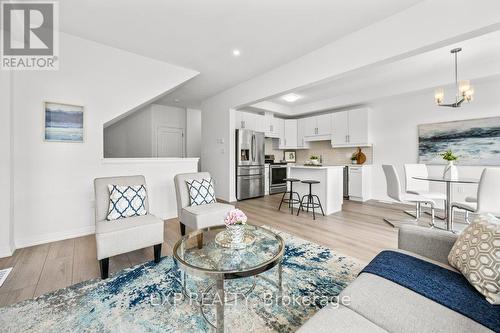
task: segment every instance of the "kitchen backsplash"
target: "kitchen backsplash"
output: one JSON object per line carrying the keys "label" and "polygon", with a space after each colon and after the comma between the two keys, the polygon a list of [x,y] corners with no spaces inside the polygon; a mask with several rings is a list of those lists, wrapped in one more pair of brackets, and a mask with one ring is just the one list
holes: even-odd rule
{"label": "kitchen backsplash", "polygon": [[[331,148],[331,141],[318,141],[314,142],[309,143],[310,148],[303,150],[297,150],[296,155],[297,163],[301,164],[308,160],[311,155],[322,156],[322,161],[324,165],[350,164],[352,154],[357,151],[357,148]],[[366,160],[365,164],[372,164],[373,158],[373,151],[372,147],[361,147],[363,152],[366,156],[367,160]]]}
{"label": "kitchen backsplash", "polygon": [[[323,164],[326,165],[350,164],[351,162],[350,158],[357,148],[331,148],[331,141],[317,141],[309,143],[310,147],[309,149],[299,150],[296,151],[296,161],[298,164],[302,164],[308,160],[311,155],[322,156]],[[279,160],[283,159],[283,150],[277,150],[273,148],[273,142],[271,138],[266,138],[265,143],[265,154],[271,155],[275,155],[275,159]],[[373,158],[373,151],[372,147],[362,147],[362,151],[367,157],[365,164],[372,164]]]}
{"label": "kitchen backsplash", "polygon": [[284,157],[284,150],[278,150],[273,148],[273,140],[277,140],[279,139],[266,138],[265,141],[265,154],[268,155],[273,155],[275,156],[275,160],[278,161],[282,160]]}

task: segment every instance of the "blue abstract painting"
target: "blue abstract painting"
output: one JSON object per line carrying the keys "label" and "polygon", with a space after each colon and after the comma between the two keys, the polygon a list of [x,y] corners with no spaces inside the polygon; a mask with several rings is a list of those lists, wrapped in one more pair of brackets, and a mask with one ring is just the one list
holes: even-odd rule
{"label": "blue abstract painting", "polygon": [[500,165],[500,117],[494,117],[490,118],[486,118],[418,125],[419,145],[419,162],[427,164],[446,164],[440,154],[450,149],[459,157],[458,164],[463,165],[496,166]]}
{"label": "blue abstract painting", "polygon": [[84,127],[83,126],[83,106],[82,106],[45,102],[45,141],[72,142],[83,142]]}

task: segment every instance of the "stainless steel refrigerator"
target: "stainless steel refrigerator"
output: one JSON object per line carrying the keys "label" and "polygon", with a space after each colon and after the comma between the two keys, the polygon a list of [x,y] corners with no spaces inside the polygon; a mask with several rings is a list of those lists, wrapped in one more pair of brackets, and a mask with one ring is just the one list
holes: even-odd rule
{"label": "stainless steel refrigerator", "polygon": [[263,133],[239,128],[236,132],[236,197],[239,200],[263,196],[265,183],[264,162],[265,137]]}

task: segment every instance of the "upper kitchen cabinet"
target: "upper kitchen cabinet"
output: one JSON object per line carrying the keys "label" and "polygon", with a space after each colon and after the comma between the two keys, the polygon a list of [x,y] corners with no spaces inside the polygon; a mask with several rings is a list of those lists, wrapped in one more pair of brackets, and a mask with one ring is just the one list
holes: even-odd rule
{"label": "upper kitchen cabinet", "polygon": [[247,129],[261,132],[265,132],[265,125],[264,116],[258,114],[247,112],[239,111],[235,111],[235,129]]}
{"label": "upper kitchen cabinet", "polygon": [[332,147],[341,147],[364,146],[371,146],[369,135],[368,123],[369,113],[369,109],[363,108],[365,109],[358,109],[347,111],[333,113],[332,118],[332,125],[333,129],[332,138]]}
{"label": "upper kitchen cabinet", "polygon": [[278,118],[276,117],[271,113],[266,112],[265,116],[264,117],[264,132],[266,137],[275,138],[283,138],[284,119]]}
{"label": "upper kitchen cabinet", "polygon": [[285,119],[284,122],[284,138],[280,143],[280,148],[285,149],[296,149],[297,147],[297,119]]}
{"label": "upper kitchen cabinet", "polygon": [[324,115],[319,115],[315,117],[316,119],[316,135],[319,136],[330,136],[332,132],[332,114],[322,114]]}
{"label": "upper kitchen cabinet", "polygon": [[297,148],[301,149],[305,149],[309,148],[309,145],[307,141],[306,142],[306,137],[308,133],[312,132],[312,128],[310,120],[311,116],[307,118],[299,118],[297,121]]}
{"label": "upper kitchen cabinet", "polygon": [[307,141],[311,141],[330,140],[332,131],[332,114],[323,114],[321,115],[304,118],[302,124],[303,128],[304,140]]}

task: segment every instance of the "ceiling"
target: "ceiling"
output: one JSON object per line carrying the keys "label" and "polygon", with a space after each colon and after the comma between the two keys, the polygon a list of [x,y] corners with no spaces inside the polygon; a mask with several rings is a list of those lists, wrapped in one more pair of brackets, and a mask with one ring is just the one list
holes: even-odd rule
{"label": "ceiling", "polygon": [[[290,115],[322,111],[329,108],[341,108],[370,102],[377,99],[434,87],[440,85],[446,85],[454,83],[454,60],[449,51],[453,48],[460,46],[463,50],[458,54],[459,74],[459,79],[477,79],[500,75],[500,32],[497,31],[411,57],[365,70],[361,70],[323,84],[296,90],[292,92],[303,97],[293,103],[285,102],[280,94],[265,101],[275,110],[279,109]],[[449,91],[448,97],[452,97]]]}
{"label": "ceiling", "polygon": [[[65,0],[60,2],[60,30],[78,36],[138,54],[195,70],[200,74],[161,100],[161,103],[189,107],[198,107],[201,101],[220,92],[308,53],[341,37],[385,18],[416,4],[420,0],[306,0],[208,0],[148,0],[144,1],[118,0],[97,1]],[[233,48],[242,52],[239,57],[232,56]]]}

